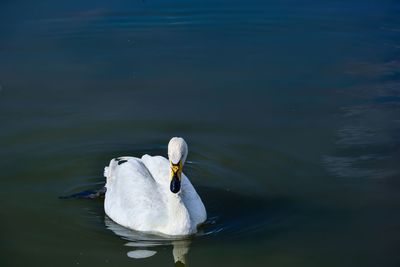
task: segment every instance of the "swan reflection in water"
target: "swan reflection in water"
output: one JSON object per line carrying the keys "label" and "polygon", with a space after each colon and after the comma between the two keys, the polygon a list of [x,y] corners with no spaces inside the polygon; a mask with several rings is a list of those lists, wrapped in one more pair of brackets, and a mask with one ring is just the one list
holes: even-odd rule
{"label": "swan reflection in water", "polygon": [[173,249],[172,253],[174,258],[175,266],[186,266],[187,262],[186,260],[186,256],[189,250],[190,243],[191,243],[189,239],[176,239],[164,238],[160,236],[140,232],[128,229],[119,225],[111,220],[109,217],[105,216],[105,224],[107,228],[112,231],[123,239],[129,241],[124,245],[133,249],[127,253],[127,256],[131,258],[140,259],[147,258],[153,256],[157,253],[154,247],[161,246],[167,246],[172,245]]}

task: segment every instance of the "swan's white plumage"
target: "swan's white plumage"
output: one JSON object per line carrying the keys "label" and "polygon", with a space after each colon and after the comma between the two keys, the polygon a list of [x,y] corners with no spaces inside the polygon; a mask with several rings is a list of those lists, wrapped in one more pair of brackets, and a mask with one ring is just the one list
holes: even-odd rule
{"label": "swan's white plumage", "polygon": [[[183,173],[181,180],[181,189],[179,193],[175,194],[170,191],[170,165],[169,160],[161,156],[153,156],[145,155],[141,158],[129,157],[121,157],[117,160],[113,159],[105,169],[104,174],[107,178],[106,183],[106,192],[104,206],[106,214],[117,223],[128,228],[140,231],[161,233],[168,235],[188,235],[197,232],[197,226],[206,220],[206,210],[199,196],[187,177]],[[119,165],[118,162],[124,162]]]}
{"label": "swan's white plumage", "polygon": [[168,157],[169,159],[172,163],[177,164],[180,160],[184,163],[186,159],[188,152],[188,148],[186,143],[183,138],[178,137],[174,137],[169,141],[168,148]]}

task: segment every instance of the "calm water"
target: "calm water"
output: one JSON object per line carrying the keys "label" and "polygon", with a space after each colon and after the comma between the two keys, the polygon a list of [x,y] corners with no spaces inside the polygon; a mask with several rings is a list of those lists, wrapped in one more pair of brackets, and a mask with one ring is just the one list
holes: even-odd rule
{"label": "calm water", "polygon": [[[0,5],[0,161],[1,177],[0,226],[1,266],[174,266],[174,254],[186,253],[187,266],[400,266],[400,222],[400,5],[399,1],[226,1],[154,0],[138,1],[22,1],[3,1]],[[105,217],[101,200],[57,199],[84,190],[101,188],[104,181],[102,170],[112,157],[124,155],[140,156],[145,153],[166,155],[166,143],[175,134],[186,138],[190,151],[185,171],[198,190],[208,210],[209,219],[198,235],[186,240],[166,240],[133,232],[120,227]],[[146,259],[132,259],[138,250],[155,255]]]}

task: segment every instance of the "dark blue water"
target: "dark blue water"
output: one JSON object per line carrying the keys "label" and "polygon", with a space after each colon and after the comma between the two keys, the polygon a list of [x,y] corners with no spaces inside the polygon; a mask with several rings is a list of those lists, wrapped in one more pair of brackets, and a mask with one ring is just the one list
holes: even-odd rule
{"label": "dark blue water", "polygon": [[[177,253],[184,255],[189,266],[399,266],[400,226],[400,165],[400,3],[396,1],[175,1],[3,1],[0,6],[0,165],[2,184],[0,191],[0,246],[3,266],[107,266],[173,266]],[[184,136],[190,147],[186,172],[197,189],[207,208],[209,219],[197,235],[184,240],[166,240],[120,228],[104,215],[102,199],[61,199],[57,197],[100,188],[104,185],[103,168],[113,157],[124,155],[140,156],[145,153],[166,156],[167,141],[174,135]],[[137,250],[155,254],[147,259],[134,259]]]}

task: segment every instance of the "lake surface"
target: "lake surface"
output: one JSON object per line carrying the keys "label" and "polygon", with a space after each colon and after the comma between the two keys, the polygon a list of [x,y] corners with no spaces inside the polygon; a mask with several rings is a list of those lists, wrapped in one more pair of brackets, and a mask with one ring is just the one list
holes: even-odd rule
{"label": "lake surface", "polygon": [[[186,254],[186,266],[400,266],[400,260],[400,68],[400,3],[396,1],[252,1],[192,1],[188,0],[154,1],[18,1],[3,1],[0,5],[0,161],[1,177],[0,226],[1,266],[172,266],[177,253]],[[189,161],[184,170],[196,187],[206,206],[209,219],[197,235],[185,240],[166,240],[129,231],[116,225],[105,216],[102,199],[60,199],[58,197],[100,188],[104,185],[103,168],[115,156],[166,155],[167,143],[172,136],[183,136],[189,144]],[[152,257],[134,259],[140,253]]]}

